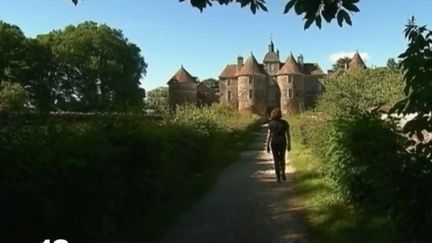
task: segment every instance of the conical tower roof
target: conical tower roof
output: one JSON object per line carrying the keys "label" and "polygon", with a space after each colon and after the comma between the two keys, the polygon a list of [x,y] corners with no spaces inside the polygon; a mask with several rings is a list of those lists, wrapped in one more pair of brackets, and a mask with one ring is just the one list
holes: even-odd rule
{"label": "conical tower roof", "polygon": [[366,66],[364,62],[358,52],[358,50],[354,55],[349,64],[349,69],[362,69],[366,68]]}
{"label": "conical tower roof", "polygon": [[246,61],[243,66],[239,71],[237,74],[237,76],[246,76],[259,74],[263,74],[259,65],[252,53],[251,55]]}
{"label": "conical tower roof", "polygon": [[297,63],[292,54],[292,52],[282,67],[277,73],[277,75],[295,74],[297,74],[301,73]]}
{"label": "conical tower roof", "polygon": [[185,68],[184,70],[183,64],[181,67],[168,82],[168,84],[175,82],[176,83],[197,83],[196,77],[192,76]]}

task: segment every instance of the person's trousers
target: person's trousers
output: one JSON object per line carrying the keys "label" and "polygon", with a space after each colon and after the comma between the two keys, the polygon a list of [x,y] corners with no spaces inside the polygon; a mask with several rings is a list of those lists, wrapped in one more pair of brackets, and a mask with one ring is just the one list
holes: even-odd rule
{"label": "person's trousers", "polygon": [[283,177],[285,180],[285,158],[286,148],[286,144],[273,144],[272,142],[271,147],[274,161],[275,173],[276,171],[277,180],[280,181]]}

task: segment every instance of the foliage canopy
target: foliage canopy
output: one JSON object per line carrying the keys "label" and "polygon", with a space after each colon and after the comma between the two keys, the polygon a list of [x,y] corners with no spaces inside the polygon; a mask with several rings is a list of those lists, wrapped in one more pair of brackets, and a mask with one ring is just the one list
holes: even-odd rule
{"label": "foliage canopy", "polygon": [[318,104],[317,109],[334,117],[355,112],[361,112],[369,110],[376,107],[385,105],[390,107],[403,97],[403,85],[401,72],[385,68],[374,68],[376,69],[354,70],[348,70],[330,77],[326,84],[326,90],[318,99]]}
{"label": "foliage canopy", "polygon": [[68,111],[111,111],[140,109],[143,104],[144,90],[139,87],[141,78],[146,72],[147,64],[142,56],[139,48],[134,44],[129,42],[120,30],[111,28],[106,25],[100,25],[94,22],[85,22],[75,26],[71,25],[61,30],[56,30],[44,35],[40,35],[35,38],[26,38],[19,27],[0,21],[0,80],[21,84],[29,94],[31,106],[38,110],[45,111],[59,110]]}
{"label": "foliage canopy", "polygon": [[[360,0],[328,0],[318,1],[296,0],[289,0],[285,5],[283,12],[285,14],[292,10],[298,15],[302,15],[305,22],[304,27],[306,29],[310,27],[314,22],[318,28],[321,28],[323,19],[324,20],[329,23],[333,20],[336,19],[339,26],[343,27],[343,23],[350,25],[352,24],[350,13],[355,13],[360,11],[357,5]],[[215,3],[222,5],[226,5],[236,3],[243,7],[249,6],[251,12],[255,14],[258,10],[267,11],[266,0],[190,0],[190,4],[194,7],[202,11],[207,7],[211,7]],[[78,0],[71,0],[75,5],[78,4]],[[177,0],[183,2],[187,0]]]}

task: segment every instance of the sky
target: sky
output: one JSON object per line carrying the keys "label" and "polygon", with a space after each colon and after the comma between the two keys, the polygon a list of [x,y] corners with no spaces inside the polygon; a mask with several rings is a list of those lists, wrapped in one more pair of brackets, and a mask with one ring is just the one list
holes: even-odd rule
{"label": "sky", "polygon": [[248,8],[242,8],[237,4],[220,6],[216,5],[201,12],[197,8],[192,8],[188,0],[181,3],[176,0],[83,0],[75,7],[70,0],[2,0],[0,11],[0,20],[19,26],[28,37],[34,37],[71,24],[77,24],[89,20],[109,25],[114,28],[121,29],[129,41],[138,45],[145,60],[148,64],[147,73],[142,80],[142,85],[147,91],[162,86],[169,80],[182,65],[193,75],[202,80],[209,78],[216,78],[227,64],[236,63],[237,56],[241,55],[246,58],[252,54],[261,62],[268,49],[270,37],[280,52],[281,62],[285,60],[291,52],[296,56],[303,54],[305,62],[318,63],[324,71],[330,68],[337,58],[352,54],[357,50],[365,60],[368,66],[384,66],[388,58],[396,57],[405,50],[407,44],[403,34],[404,27],[410,17],[415,16],[419,25],[432,25],[432,0],[361,0],[359,4],[360,12],[351,16],[353,25],[340,28],[335,22],[328,24],[324,22],[321,30],[314,26],[304,31],[302,18],[294,13],[282,14],[286,0],[266,0],[269,12],[259,12],[253,15]]}

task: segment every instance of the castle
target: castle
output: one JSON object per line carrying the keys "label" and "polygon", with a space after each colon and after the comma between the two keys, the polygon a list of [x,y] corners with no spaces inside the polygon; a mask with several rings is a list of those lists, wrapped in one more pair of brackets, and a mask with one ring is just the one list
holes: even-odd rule
{"label": "castle", "polygon": [[[301,112],[313,106],[317,96],[324,88],[324,81],[327,76],[321,69],[317,63],[305,63],[301,54],[296,59],[291,53],[284,63],[280,61],[279,50],[275,51],[274,43],[271,41],[268,47],[268,51],[265,55],[261,65],[252,54],[244,61],[243,57],[239,56],[236,64],[228,64],[219,75],[219,102],[228,105],[241,112],[246,111],[265,116],[270,108],[275,107],[279,107],[283,114],[289,114]],[[182,67],[168,82],[171,105],[187,103],[187,102],[200,103],[208,103],[210,99],[214,97],[208,87],[199,82]],[[357,52],[352,59],[348,67],[350,69],[361,68],[365,68],[365,64]]]}

